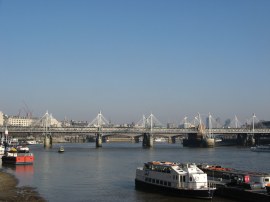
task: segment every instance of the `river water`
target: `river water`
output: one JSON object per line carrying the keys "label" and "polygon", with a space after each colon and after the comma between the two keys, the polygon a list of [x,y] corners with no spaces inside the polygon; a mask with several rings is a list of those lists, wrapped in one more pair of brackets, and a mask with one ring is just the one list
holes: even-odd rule
{"label": "river water", "polygon": [[[182,201],[197,202],[202,201],[197,199],[190,199],[171,197],[156,193],[149,193],[135,190],[135,186],[134,181],[136,168],[142,166],[144,162],[156,160],[165,161],[219,164],[223,166],[246,170],[270,172],[269,153],[261,153],[251,152],[249,148],[241,147],[192,148],[183,147],[180,143],[174,144],[169,144],[163,143],[155,144],[153,148],[147,149],[143,149],[141,143],[103,143],[103,148],[96,148],[94,143],[77,143],[73,144],[64,144],[65,149],[65,153],[58,153],[57,150],[60,145],[54,144],[52,149],[44,149],[42,145],[33,145],[29,146],[30,150],[34,153],[35,157],[34,165],[7,167],[0,164],[1,167],[8,172],[14,174],[19,180],[19,186],[29,186],[36,187],[38,192],[48,201],[56,202],[95,201],[112,201],[147,202],[156,201],[167,202]],[[212,201],[219,201],[228,202],[233,200],[224,199],[215,197]]]}

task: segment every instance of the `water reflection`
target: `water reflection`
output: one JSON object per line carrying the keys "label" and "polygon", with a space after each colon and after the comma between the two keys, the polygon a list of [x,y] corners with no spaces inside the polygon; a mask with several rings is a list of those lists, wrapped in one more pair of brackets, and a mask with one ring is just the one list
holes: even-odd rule
{"label": "water reflection", "polygon": [[6,170],[10,170],[9,169],[16,173],[16,174],[20,174],[21,173],[26,174],[26,173],[31,175],[32,174],[33,176],[34,170],[34,166],[32,165],[18,165],[6,164],[1,166],[3,167],[1,168],[5,168]]}
{"label": "water reflection", "polygon": [[[35,156],[35,160],[34,165],[30,166],[17,167],[2,167],[15,175],[20,181],[20,185],[26,185],[36,187],[42,196],[49,201],[59,202],[78,201],[112,201],[116,202],[125,201],[135,202],[140,201],[162,201],[166,202],[183,201],[201,201],[199,200],[178,198],[167,196],[157,193],[148,193],[135,190],[135,185],[134,181],[136,168],[143,165],[144,162],[158,160],[163,161],[204,163],[217,164],[238,169],[253,170],[258,170],[270,172],[269,165],[269,154],[259,154],[252,152],[247,148],[228,147],[218,148],[185,148],[178,144],[155,144],[153,149],[143,149],[141,144],[121,143],[115,143],[103,144],[103,147],[96,149],[94,143],[83,144],[66,144],[64,154],[58,154],[58,145],[54,145],[52,149],[44,149],[42,145],[34,145],[29,147]],[[213,201],[231,201],[226,199],[214,198]]]}

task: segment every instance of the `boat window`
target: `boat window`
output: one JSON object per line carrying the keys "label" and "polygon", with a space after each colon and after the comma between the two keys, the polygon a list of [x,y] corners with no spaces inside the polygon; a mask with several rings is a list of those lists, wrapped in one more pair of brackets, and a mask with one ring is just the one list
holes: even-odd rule
{"label": "boat window", "polygon": [[184,181],[183,180],[183,177],[181,175],[180,177],[180,182]]}
{"label": "boat window", "polygon": [[221,178],[226,179],[230,179],[230,176],[227,174],[222,174]]}
{"label": "boat window", "polygon": [[167,181],[164,181],[164,185],[167,186]]}
{"label": "boat window", "polygon": [[173,180],[175,180],[175,175],[173,175]]}
{"label": "boat window", "polygon": [[159,180],[157,178],[156,183],[159,184]]}
{"label": "boat window", "polygon": [[269,182],[269,178],[265,178],[265,182]]}
{"label": "boat window", "polygon": [[186,180],[184,175],[183,178],[183,182],[187,181]]}
{"label": "boat window", "polygon": [[171,182],[168,182],[168,186],[171,186]]}
{"label": "boat window", "polygon": [[160,179],[160,184],[163,185],[163,181],[161,180]]}
{"label": "boat window", "polygon": [[190,177],[189,179],[190,183],[192,181],[192,177]]}
{"label": "boat window", "polygon": [[155,179],[152,179],[152,183],[155,183]]}

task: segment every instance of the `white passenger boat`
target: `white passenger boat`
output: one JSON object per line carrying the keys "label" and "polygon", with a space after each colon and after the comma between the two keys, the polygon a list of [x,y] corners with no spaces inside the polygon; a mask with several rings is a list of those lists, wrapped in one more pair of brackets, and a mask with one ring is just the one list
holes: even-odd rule
{"label": "white passenger boat", "polygon": [[162,137],[160,138],[156,138],[155,137],[154,142],[167,142],[166,138]]}
{"label": "white passenger boat", "polygon": [[26,145],[23,146],[19,145],[21,146],[17,146],[17,148],[16,148],[19,154],[20,153],[29,153],[29,147],[25,146]]}
{"label": "white passenger boat", "polygon": [[175,195],[183,197],[197,198],[208,199],[212,199],[213,194],[216,189],[208,184],[207,175],[193,163],[190,164],[188,163],[185,164],[168,162],[152,161],[144,164],[144,167],[140,167],[136,169],[135,187],[138,189],[161,192],[165,194]]}
{"label": "white passenger boat", "polygon": [[258,152],[270,152],[270,145],[258,145],[254,147],[249,148],[251,149],[251,151]]}
{"label": "white passenger boat", "polygon": [[59,153],[63,153],[65,151],[63,146],[60,146],[58,150]]}
{"label": "white passenger boat", "polygon": [[36,140],[27,140],[26,143],[27,145],[31,145],[38,144]]}

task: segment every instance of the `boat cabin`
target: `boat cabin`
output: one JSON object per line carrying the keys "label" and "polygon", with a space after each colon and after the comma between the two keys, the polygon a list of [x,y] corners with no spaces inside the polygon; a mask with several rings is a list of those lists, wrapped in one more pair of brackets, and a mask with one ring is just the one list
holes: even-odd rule
{"label": "boat cabin", "polygon": [[163,186],[166,186],[178,188],[188,188],[193,189],[206,188],[208,187],[207,180],[207,175],[194,164],[181,164],[169,162],[158,162],[155,161],[151,162],[145,163],[143,168],[141,171],[139,170],[141,178],[144,178],[145,182],[156,184]]}

